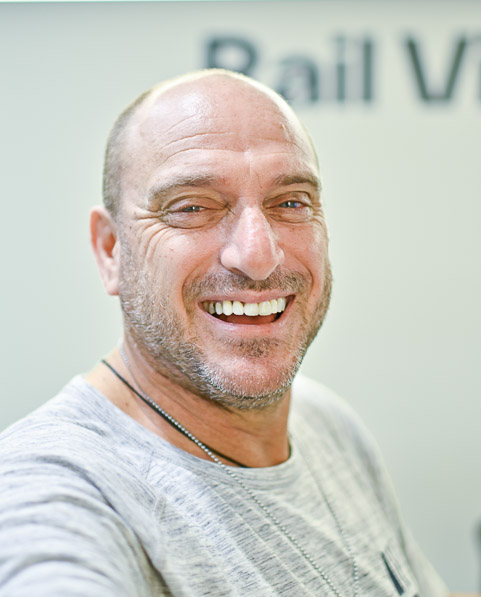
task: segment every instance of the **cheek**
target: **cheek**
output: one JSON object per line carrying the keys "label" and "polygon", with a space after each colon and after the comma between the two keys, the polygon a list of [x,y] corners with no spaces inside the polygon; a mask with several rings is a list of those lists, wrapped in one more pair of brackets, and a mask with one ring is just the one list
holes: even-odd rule
{"label": "cheek", "polygon": [[328,244],[326,231],[324,227],[318,226],[303,227],[287,229],[282,236],[282,241],[283,249],[287,259],[286,265],[293,265],[292,259],[314,274],[324,269],[324,265],[328,257]]}
{"label": "cheek", "polygon": [[298,270],[306,274],[310,280],[310,288],[305,298],[306,301],[313,306],[317,305],[325,294],[326,290],[326,283],[330,276],[330,270],[328,252],[328,245],[327,232],[325,226],[316,225],[307,227],[300,227],[296,230],[290,230],[284,238],[284,251],[286,254],[286,259],[285,266],[289,269]]}
{"label": "cheek", "polygon": [[[160,282],[168,295],[178,304],[186,303],[185,295],[192,280],[203,276],[210,270],[214,269],[219,261],[219,249],[215,241],[215,235],[209,235],[205,233],[184,233],[171,235],[168,243],[160,243],[155,254],[155,258],[158,264],[157,270],[162,278]],[[190,309],[190,305],[186,304],[186,308]]]}

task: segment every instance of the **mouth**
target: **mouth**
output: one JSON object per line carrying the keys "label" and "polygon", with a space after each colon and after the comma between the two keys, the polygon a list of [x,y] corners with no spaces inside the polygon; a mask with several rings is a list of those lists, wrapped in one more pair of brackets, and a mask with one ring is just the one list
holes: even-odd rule
{"label": "mouth", "polygon": [[280,318],[286,309],[289,301],[289,297],[279,297],[279,298],[256,303],[244,302],[238,300],[204,301],[201,306],[209,315],[228,323],[242,324],[247,325],[272,323]]}

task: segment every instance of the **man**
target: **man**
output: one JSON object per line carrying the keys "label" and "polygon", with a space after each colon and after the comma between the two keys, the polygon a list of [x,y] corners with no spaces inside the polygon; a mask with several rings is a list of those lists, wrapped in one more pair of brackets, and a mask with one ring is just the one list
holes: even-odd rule
{"label": "man", "polygon": [[403,527],[388,481],[372,442],[348,407],[313,381],[293,379],[307,348],[320,327],[329,303],[331,277],[317,161],[312,143],[289,106],[273,92],[246,77],[223,71],[202,71],[161,84],[141,96],[117,119],[106,150],[104,206],[91,211],[91,238],[106,292],[120,297],[125,327],[123,342],[86,376],[75,378],[57,397],[4,434],[0,446],[0,596],[207,596],[402,595],[444,596],[446,591]]}

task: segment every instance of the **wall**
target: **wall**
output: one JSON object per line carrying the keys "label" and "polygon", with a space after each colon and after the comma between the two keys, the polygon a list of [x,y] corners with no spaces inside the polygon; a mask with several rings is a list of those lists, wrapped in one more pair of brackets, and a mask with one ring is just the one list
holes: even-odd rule
{"label": "wall", "polygon": [[0,4],[0,69],[2,86],[0,120],[2,235],[2,399],[0,422],[2,428],[52,396],[70,376],[89,369],[120,335],[120,319],[116,301],[104,295],[88,245],[87,216],[89,207],[100,200],[102,147],[114,117],[131,99],[158,80],[210,64],[243,69],[287,94],[315,138],[321,160],[335,280],[332,306],[325,325],[305,361],[303,371],[336,389],[359,411],[381,445],[396,486],[404,514],[423,548],[454,590],[477,591],[481,553],[476,549],[475,530],[481,519],[480,436],[480,266],[481,10],[478,2],[210,2]]}

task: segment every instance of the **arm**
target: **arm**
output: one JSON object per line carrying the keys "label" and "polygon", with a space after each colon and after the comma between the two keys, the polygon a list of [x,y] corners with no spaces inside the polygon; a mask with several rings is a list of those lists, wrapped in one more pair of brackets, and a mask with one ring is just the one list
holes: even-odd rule
{"label": "arm", "polygon": [[146,582],[149,566],[135,536],[126,526],[114,510],[106,503],[98,489],[80,475],[74,476],[59,463],[44,463],[41,469],[28,467],[27,463],[18,462],[16,470],[4,471],[0,479],[0,597],[7,597],[106,597],[135,597],[147,595]]}

